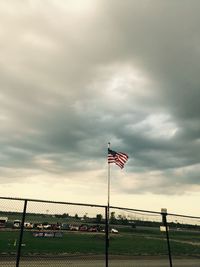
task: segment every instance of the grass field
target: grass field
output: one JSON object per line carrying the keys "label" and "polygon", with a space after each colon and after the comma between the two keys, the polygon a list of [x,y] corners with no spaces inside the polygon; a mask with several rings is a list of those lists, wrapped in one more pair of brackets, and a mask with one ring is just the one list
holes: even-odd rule
{"label": "grass field", "polygon": [[[103,255],[105,252],[105,233],[84,233],[67,231],[63,232],[63,237],[57,237],[53,238],[45,237],[33,237],[33,232],[25,230],[23,240],[22,254],[27,255],[50,254],[54,255],[71,254],[82,255],[80,254],[99,255]],[[165,233],[161,233],[158,229],[133,229],[121,228],[119,234],[112,234],[110,238],[109,255],[167,255],[167,244],[165,238]],[[171,250],[173,255],[183,255],[200,256],[200,233],[177,231],[170,231],[170,240]],[[0,253],[6,254],[10,255],[16,253],[19,236],[19,231],[0,231]]]}

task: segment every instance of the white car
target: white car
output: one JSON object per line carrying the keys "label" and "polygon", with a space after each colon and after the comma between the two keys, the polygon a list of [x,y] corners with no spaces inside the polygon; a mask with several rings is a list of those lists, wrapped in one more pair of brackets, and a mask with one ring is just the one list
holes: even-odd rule
{"label": "white car", "polygon": [[120,232],[116,229],[112,228],[111,231],[111,233],[117,233]]}
{"label": "white car", "polygon": [[21,226],[21,221],[19,220],[14,220],[13,224],[13,228],[20,228]]}
{"label": "white car", "polygon": [[70,232],[71,231],[78,231],[79,230],[79,226],[73,225],[69,225]]}
{"label": "white car", "polygon": [[38,224],[37,227],[38,230],[43,230],[43,225],[42,224]]}
{"label": "white car", "polygon": [[44,229],[46,230],[51,229],[51,225],[49,224],[44,224],[43,226],[43,230]]}

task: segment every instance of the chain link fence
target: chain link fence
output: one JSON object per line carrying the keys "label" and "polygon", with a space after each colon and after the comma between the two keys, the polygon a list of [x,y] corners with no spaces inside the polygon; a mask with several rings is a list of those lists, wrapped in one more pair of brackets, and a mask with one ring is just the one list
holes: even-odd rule
{"label": "chain link fence", "polygon": [[32,267],[36,266],[43,267],[47,266],[58,267],[66,266],[87,267],[93,266],[97,267],[110,266],[136,267],[153,266],[172,266],[177,267],[181,266],[194,267],[200,266],[200,217],[172,214],[167,214],[167,211],[158,212],[115,207],[111,207],[78,203],[57,202],[27,199],[17,199],[0,197],[0,266],[5,267]]}

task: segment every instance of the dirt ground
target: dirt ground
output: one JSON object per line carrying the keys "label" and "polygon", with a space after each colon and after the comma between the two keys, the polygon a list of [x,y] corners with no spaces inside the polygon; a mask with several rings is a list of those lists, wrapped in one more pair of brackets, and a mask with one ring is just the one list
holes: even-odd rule
{"label": "dirt ground", "polygon": [[[24,259],[20,261],[20,267],[105,267],[105,259],[66,259],[68,260],[60,259],[51,259],[36,259],[38,260],[30,259],[24,260]],[[145,259],[141,257],[142,258],[122,259],[110,259],[108,267],[169,267],[169,263],[168,259],[154,258]],[[173,267],[200,267],[200,259],[173,259]],[[16,265],[15,260],[4,260],[0,259],[0,267],[15,267]]]}

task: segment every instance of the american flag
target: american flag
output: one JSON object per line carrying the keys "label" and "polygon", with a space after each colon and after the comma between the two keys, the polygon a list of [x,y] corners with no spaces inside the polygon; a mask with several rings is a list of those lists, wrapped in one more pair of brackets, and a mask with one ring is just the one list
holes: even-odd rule
{"label": "american flag", "polygon": [[117,152],[112,150],[108,148],[108,163],[114,163],[120,167],[121,169],[125,166],[124,165],[128,159],[128,155],[124,153],[120,152]]}

